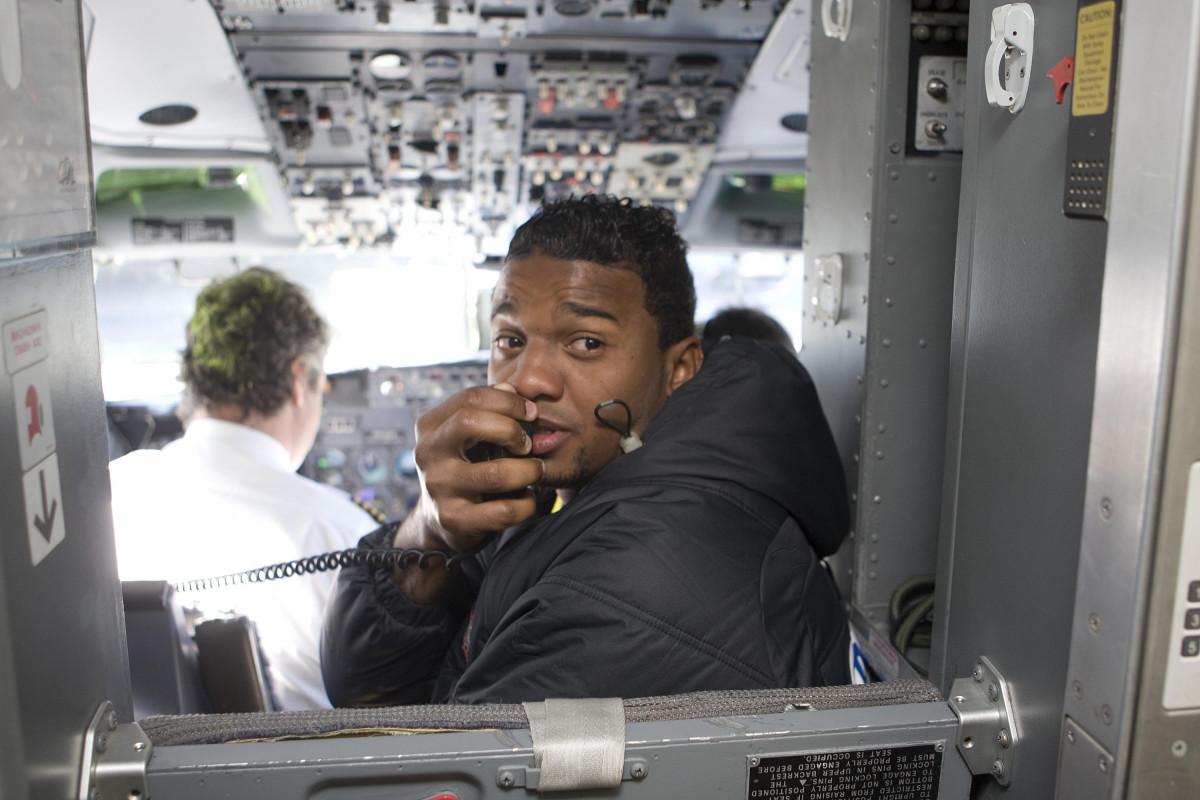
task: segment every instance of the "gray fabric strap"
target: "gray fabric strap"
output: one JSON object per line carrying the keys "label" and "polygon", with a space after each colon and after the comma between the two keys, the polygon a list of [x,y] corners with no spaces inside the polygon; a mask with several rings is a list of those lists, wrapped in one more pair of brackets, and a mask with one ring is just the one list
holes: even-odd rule
{"label": "gray fabric strap", "polygon": [[615,787],[620,785],[624,766],[625,728],[624,704],[620,698],[594,699],[549,699],[544,702],[529,702],[522,704],[530,723],[535,765],[540,771],[538,791],[543,792]]}

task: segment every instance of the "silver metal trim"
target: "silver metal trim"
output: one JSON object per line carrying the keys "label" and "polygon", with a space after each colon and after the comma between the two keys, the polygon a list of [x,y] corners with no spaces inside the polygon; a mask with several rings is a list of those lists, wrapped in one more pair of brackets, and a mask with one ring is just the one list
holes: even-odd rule
{"label": "silver metal trim", "polygon": [[1013,777],[1020,738],[1010,690],[1005,680],[986,657],[981,657],[975,665],[971,678],[957,678],[953,683],[950,700],[950,708],[959,719],[958,750],[974,775],[991,774],[1001,786],[1010,786]]}
{"label": "silver metal trim", "polygon": [[85,733],[79,784],[78,800],[136,800],[148,798],[147,769],[153,748],[147,736],[136,723],[118,724],[113,704],[106,700],[97,710]]}
{"label": "silver metal trim", "polygon": [[[1192,140],[1196,129],[1197,60],[1200,56],[1200,9],[1196,5],[1154,0],[1124,4],[1119,47],[1108,231],[1090,451],[1064,714],[1116,759],[1110,778],[1114,793],[1123,786],[1134,713],[1134,692],[1139,675],[1154,531],[1157,525],[1166,421],[1178,329],[1178,303],[1187,220]],[[1149,80],[1161,88],[1151,97],[1143,90]],[[1066,776],[1060,764],[1059,786]]]}

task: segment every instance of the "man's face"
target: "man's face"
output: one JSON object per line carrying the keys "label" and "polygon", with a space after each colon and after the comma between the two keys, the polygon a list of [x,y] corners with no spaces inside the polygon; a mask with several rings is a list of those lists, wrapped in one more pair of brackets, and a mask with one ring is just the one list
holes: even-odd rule
{"label": "man's face", "polygon": [[[578,488],[618,455],[620,434],[596,420],[593,411],[598,404],[616,398],[627,402],[632,412],[633,429],[640,433],[660,409],[673,389],[693,375],[698,363],[690,348],[698,349],[694,337],[661,350],[656,321],[644,307],[644,286],[639,275],[629,270],[581,261],[568,261],[536,254],[505,264],[493,295],[489,384],[510,383],[520,395],[537,403],[538,417],[534,424],[533,453],[545,461],[547,485],[563,488]],[[624,427],[624,413],[610,408],[605,417]]]}

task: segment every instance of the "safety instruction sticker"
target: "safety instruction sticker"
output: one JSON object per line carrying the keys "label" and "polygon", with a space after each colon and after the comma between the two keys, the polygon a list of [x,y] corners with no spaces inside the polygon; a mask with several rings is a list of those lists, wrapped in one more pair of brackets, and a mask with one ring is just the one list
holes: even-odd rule
{"label": "safety instruction sticker", "polygon": [[15,419],[27,530],[32,563],[36,566],[65,538],[65,525],[50,382],[51,368],[48,312],[42,310],[3,324],[0,329],[3,340],[5,370],[12,376]]}
{"label": "safety instruction sticker", "polygon": [[1116,0],[1107,0],[1081,7],[1078,12],[1074,72],[1072,92],[1072,117],[1106,114],[1109,108],[1116,19]]}
{"label": "safety instruction sticker", "polygon": [[56,441],[50,392],[48,362],[43,362],[24,369],[13,376],[15,407],[20,458],[22,471],[27,471],[55,451]]}
{"label": "safety instruction sticker", "polygon": [[65,537],[65,527],[61,500],[62,496],[57,455],[54,454],[24,474],[22,481],[32,563],[36,567]]}
{"label": "safety instruction sticker", "polygon": [[47,358],[49,352],[47,336],[47,312],[42,310],[4,324],[1,330],[4,342],[5,366],[9,375]]}
{"label": "safety instruction sticker", "polygon": [[746,796],[747,800],[823,800],[865,798],[876,800],[924,800],[938,797],[944,744],[940,743],[751,758]]}

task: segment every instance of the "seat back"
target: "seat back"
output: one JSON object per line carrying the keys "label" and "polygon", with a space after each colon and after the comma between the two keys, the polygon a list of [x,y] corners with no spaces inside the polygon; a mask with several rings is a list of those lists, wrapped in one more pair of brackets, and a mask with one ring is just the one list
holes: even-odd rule
{"label": "seat back", "polygon": [[122,583],[126,634],[133,698],[134,718],[141,719],[148,716],[199,713],[208,710],[201,682],[196,645],[189,634],[183,612],[175,598],[171,585],[164,581],[127,581]]}
{"label": "seat back", "polygon": [[198,651],[200,675],[213,713],[227,713],[269,711],[274,709],[254,625],[246,616],[206,620],[195,627],[195,643]]}

